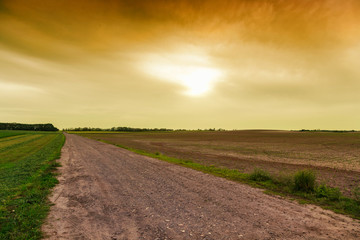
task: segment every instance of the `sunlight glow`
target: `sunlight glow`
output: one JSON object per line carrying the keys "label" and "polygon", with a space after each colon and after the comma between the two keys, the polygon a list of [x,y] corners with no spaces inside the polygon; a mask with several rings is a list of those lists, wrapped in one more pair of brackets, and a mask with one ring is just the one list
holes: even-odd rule
{"label": "sunlight glow", "polygon": [[215,83],[219,81],[222,74],[220,70],[211,65],[205,56],[197,55],[171,54],[173,55],[152,56],[147,60],[143,67],[147,73],[157,78],[168,81],[180,84],[186,88],[185,94],[191,96],[201,96],[211,91]]}

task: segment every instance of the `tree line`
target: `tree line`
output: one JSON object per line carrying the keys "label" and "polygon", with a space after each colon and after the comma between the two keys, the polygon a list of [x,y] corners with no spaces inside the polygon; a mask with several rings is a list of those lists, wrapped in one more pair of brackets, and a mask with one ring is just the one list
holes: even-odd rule
{"label": "tree line", "polygon": [[0,130],[21,130],[40,131],[59,131],[59,129],[53,126],[54,125],[50,123],[42,124],[30,124],[12,123],[0,123]]}
{"label": "tree line", "polygon": [[330,132],[341,133],[352,132],[356,132],[356,130],[330,130],[314,129],[301,129],[300,132]]}
{"label": "tree line", "polygon": [[67,131],[112,131],[131,132],[137,132],[156,131],[173,131],[173,129],[161,128],[141,128],[123,127],[114,127],[105,129],[101,128],[80,127],[79,127],[75,128],[67,128],[62,130]]}
{"label": "tree line", "polygon": [[217,129],[214,128],[204,129],[191,130],[185,129],[178,129],[158,128],[141,128],[123,127],[119,127],[105,128],[107,129],[101,128],[82,127],[78,127],[76,128],[66,128],[62,130],[65,131],[110,131],[129,132],[141,132],[160,131],[224,131],[226,130],[221,128]]}

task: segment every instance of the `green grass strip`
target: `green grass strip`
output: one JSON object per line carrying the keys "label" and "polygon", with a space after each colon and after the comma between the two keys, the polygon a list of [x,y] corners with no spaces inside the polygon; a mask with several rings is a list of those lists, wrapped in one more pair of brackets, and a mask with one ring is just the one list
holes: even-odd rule
{"label": "green grass strip", "polygon": [[[52,137],[38,139],[47,139],[46,143],[42,142],[42,148],[35,147],[36,151],[17,161],[13,161],[5,164],[12,165],[0,169],[0,239],[41,239],[42,235],[41,226],[50,208],[50,204],[47,198],[51,188],[55,186],[57,180],[53,171],[58,165],[55,160],[59,158],[62,147],[65,141],[64,135],[60,133],[52,133]],[[34,144],[37,142],[30,142],[30,146]]]}
{"label": "green grass strip", "polygon": [[16,139],[23,138],[27,136],[26,134],[21,134],[23,135],[17,135],[8,137],[0,138],[0,143],[11,141],[15,140]]}
{"label": "green grass strip", "polygon": [[[289,199],[298,201],[299,203],[314,204],[326,209],[328,209],[338,213],[347,215],[355,219],[360,219],[360,199],[354,199],[343,196],[338,189],[329,187],[323,184],[314,188],[314,190],[310,192],[297,191],[294,181],[294,176],[273,176],[263,170],[255,169],[253,173],[243,173],[235,169],[221,168],[211,165],[209,166],[194,162],[190,160],[179,159],[163,155],[159,153],[152,153],[117,144],[112,144],[138,154],[186,167],[206,173],[216,176],[225,178],[230,180],[247,184],[254,187],[265,189],[265,193],[279,195]],[[113,143],[102,140],[97,140],[111,144]]]}
{"label": "green grass strip", "polygon": [[28,133],[25,131],[20,131],[4,130],[0,130],[0,139],[2,138],[11,137],[9,136],[23,135]]}
{"label": "green grass strip", "polygon": [[13,148],[5,152],[0,152],[0,169],[8,163],[12,162],[16,164],[22,159],[32,155],[40,149],[45,145],[52,141],[52,140],[58,135],[55,134],[51,135],[43,135],[37,138],[32,140],[25,143],[20,144],[17,148]]}
{"label": "green grass strip", "polygon": [[21,138],[14,139],[13,141],[4,142],[0,143],[0,154],[3,152],[13,149],[16,149],[23,145],[27,145],[29,143],[33,141],[35,141],[43,136],[43,135],[38,134],[36,135],[26,135],[25,137]]}

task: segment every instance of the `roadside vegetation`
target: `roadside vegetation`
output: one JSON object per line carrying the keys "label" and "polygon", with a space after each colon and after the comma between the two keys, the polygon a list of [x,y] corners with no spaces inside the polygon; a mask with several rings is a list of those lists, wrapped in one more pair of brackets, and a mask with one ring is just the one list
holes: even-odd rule
{"label": "roadside vegetation", "polygon": [[[224,178],[235,181],[248,184],[254,187],[265,189],[265,193],[278,195],[296,200],[300,203],[314,204],[341,214],[345,214],[357,219],[360,219],[360,186],[353,189],[353,197],[351,198],[343,195],[338,188],[330,187],[324,183],[320,184],[316,184],[316,175],[312,170],[306,169],[297,171],[295,174],[272,174],[262,169],[256,168],[250,173],[244,173],[235,169],[223,168],[212,165],[206,165],[196,162],[167,156],[158,152],[154,153],[132,148],[118,144],[113,144],[119,147],[129,150],[135,153],[165,161]],[[97,140],[112,144],[111,142],[98,139]]]}
{"label": "roadside vegetation", "polygon": [[60,157],[60,152],[65,140],[64,134],[57,132],[43,132],[21,131],[0,131],[0,239],[39,239],[42,237],[41,226],[49,210],[50,204],[47,198],[51,188],[58,182],[55,176],[54,170],[57,166],[56,159]]}

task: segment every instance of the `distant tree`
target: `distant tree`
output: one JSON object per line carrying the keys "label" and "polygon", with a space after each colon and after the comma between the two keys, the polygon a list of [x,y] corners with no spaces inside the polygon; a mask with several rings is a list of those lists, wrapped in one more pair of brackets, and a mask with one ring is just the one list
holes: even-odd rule
{"label": "distant tree", "polygon": [[0,130],[21,130],[40,131],[59,131],[59,129],[53,126],[54,125],[49,123],[45,124],[30,124],[12,123],[0,123]]}
{"label": "distant tree", "polygon": [[132,132],[136,132],[155,131],[174,131],[173,129],[159,128],[140,128],[122,127],[114,127],[106,129],[98,128],[94,128],[84,127],[82,128],[79,127],[75,128],[68,128],[67,131],[113,131]]}

